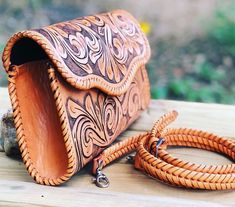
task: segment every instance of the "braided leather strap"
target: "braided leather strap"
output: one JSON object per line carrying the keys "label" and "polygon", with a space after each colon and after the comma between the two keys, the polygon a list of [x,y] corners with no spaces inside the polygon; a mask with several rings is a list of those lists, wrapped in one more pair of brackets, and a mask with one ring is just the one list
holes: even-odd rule
{"label": "braided leather strap", "polygon": [[[185,146],[208,150],[220,153],[228,156],[234,160],[235,158],[235,141],[228,139],[203,131],[184,128],[167,128],[165,127],[175,120],[178,114],[175,110],[169,113],[161,117],[155,124],[151,131],[143,134],[132,137],[117,143],[106,149],[94,160],[93,173],[97,172],[98,164],[100,169],[116,159],[134,151],[136,151],[135,162],[135,167],[140,170],[145,172],[153,177],[172,185],[190,188],[214,190],[232,189],[235,188],[235,164],[223,165],[203,165],[186,162],[171,155],[166,151],[167,146]],[[161,144],[161,140],[165,140],[163,144]]]}

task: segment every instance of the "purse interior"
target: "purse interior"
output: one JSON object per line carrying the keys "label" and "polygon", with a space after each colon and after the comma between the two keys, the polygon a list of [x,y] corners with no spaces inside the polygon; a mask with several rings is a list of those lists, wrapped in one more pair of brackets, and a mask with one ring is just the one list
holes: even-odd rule
{"label": "purse interior", "polygon": [[[68,157],[57,110],[55,103],[54,96],[50,86],[50,82],[47,69],[46,62],[45,60],[37,60],[24,63],[17,66],[18,74],[15,79],[15,83],[17,98],[20,109],[20,115],[22,123],[23,132],[27,150],[33,166],[42,178],[51,179],[56,179],[66,174],[68,167]],[[24,160],[25,163],[28,160]]]}

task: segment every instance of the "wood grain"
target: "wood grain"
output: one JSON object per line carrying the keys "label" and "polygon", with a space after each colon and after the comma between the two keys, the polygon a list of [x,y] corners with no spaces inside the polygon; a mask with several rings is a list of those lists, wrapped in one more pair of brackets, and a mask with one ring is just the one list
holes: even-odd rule
{"label": "wood grain", "polygon": [[[149,177],[134,169],[132,165],[127,162],[125,158],[118,161],[104,169],[104,173],[108,176],[111,183],[110,187],[106,189],[100,189],[91,183],[90,166],[88,166],[63,185],[58,187],[42,186],[34,183],[20,160],[15,160],[7,157],[2,153],[0,153],[0,206],[112,206],[174,206],[235,206],[235,191],[216,191],[194,190],[173,187],[160,182]],[[130,128],[119,137],[119,139],[124,139],[131,135],[136,134],[151,129],[154,122],[161,115],[167,111],[175,109],[179,112],[179,119],[171,126],[178,127],[190,127],[205,130],[235,139],[235,106],[212,104],[193,103],[161,100],[152,100],[151,104],[148,110],[142,114],[140,119],[133,124]],[[181,148],[175,149],[170,149],[173,154],[183,159],[198,163],[213,164],[220,164],[231,163],[231,161],[224,157],[215,153],[194,149]],[[9,106],[6,89],[0,88],[0,111],[4,112]]]}

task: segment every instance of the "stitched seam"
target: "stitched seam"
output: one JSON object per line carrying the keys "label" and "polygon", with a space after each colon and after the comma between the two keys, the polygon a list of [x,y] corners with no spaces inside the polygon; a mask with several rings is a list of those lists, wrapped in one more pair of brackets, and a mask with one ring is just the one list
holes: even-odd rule
{"label": "stitched seam", "polygon": [[78,163],[75,161],[78,160],[77,157],[76,153],[74,151],[75,148],[72,136],[69,132],[70,132],[69,124],[67,120],[66,113],[66,112],[64,109],[64,105],[60,91],[60,87],[56,78],[54,69],[50,70],[50,68],[48,71],[49,75],[51,88],[54,93],[54,99],[56,103],[58,115],[60,118],[61,125],[63,137],[64,137],[65,144],[67,151],[69,160],[68,162],[69,166],[71,162],[71,167],[75,173],[78,169]]}

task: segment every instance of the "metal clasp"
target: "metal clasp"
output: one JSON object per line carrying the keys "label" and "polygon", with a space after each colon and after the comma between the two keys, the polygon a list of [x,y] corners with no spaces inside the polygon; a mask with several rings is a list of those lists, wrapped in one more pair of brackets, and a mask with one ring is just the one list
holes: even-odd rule
{"label": "metal clasp", "polygon": [[128,155],[126,158],[126,160],[130,163],[134,163],[135,157],[135,155]]}
{"label": "metal clasp", "polygon": [[97,187],[103,188],[107,188],[109,185],[109,181],[106,175],[101,171],[102,169],[102,160],[99,160],[98,162],[98,166],[96,170],[96,176],[97,177],[93,178],[93,182],[95,183]]}
{"label": "metal clasp", "polygon": [[158,154],[159,148],[165,141],[165,139],[163,138],[159,138],[157,142],[156,143],[156,151],[155,156],[158,157]]}

